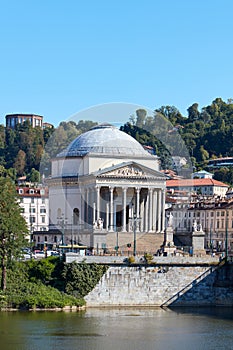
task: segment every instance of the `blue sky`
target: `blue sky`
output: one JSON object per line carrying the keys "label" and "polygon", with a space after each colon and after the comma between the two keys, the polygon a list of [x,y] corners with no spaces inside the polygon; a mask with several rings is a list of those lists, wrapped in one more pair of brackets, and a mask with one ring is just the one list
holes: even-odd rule
{"label": "blue sky", "polygon": [[[42,0],[33,1],[17,0],[1,0],[0,23],[0,122],[4,123],[5,115],[11,113],[32,113],[44,115],[45,120],[57,125],[81,110],[97,105],[113,102],[120,102],[145,106],[153,110],[163,105],[175,105],[184,116],[188,107],[195,102],[199,103],[200,108],[209,104],[218,96],[226,100],[233,97],[232,85],[233,69],[233,48],[232,43],[233,23],[232,19],[233,5],[232,0],[143,0],[114,1]],[[101,121],[101,116],[90,115],[89,119]],[[126,121],[127,117],[119,115],[118,121]]]}

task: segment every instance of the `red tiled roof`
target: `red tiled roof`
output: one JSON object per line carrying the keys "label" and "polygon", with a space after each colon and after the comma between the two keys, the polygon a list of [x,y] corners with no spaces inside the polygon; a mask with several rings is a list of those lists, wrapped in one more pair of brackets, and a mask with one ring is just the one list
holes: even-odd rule
{"label": "red tiled roof", "polygon": [[[41,188],[25,187],[17,187],[17,191],[19,196],[22,197],[39,197],[43,196],[44,197],[48,197],[48,188]],[[23,193],[19,193],[19,189],[23,189]],[[41,190],[44,190],[44,194],[42,196],[41,194]],[[34,192],[35,193],[30,193],[30,190],[33,190]]]}
{"label": "red tiled roof", "polygon": [[203,179],[179,179],[175,180],[175,179],[168,180],[166,181],[166,185],[168,188],[171,187],[185,187],[208,186],[214,186],[225,187],[229,187],[228,185],[224,183],[213,179],[207,178]]}

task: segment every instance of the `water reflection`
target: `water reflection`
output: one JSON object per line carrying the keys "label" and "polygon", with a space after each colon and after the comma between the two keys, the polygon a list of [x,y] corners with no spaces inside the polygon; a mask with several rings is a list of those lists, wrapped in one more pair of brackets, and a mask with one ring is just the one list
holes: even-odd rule
{"label": "water reflection", "polygon": [[0,312],[0,339],[1,349],[8,350],[35,350],[39,349],[48,350],[72,350],[76,349],[83,350],[123,350],[177,349],[232,349],[233,339],[233,309],[211,308],[200,308],[152,309],[148,308],[134,309],[90,309],[78,313],[50,312]]}

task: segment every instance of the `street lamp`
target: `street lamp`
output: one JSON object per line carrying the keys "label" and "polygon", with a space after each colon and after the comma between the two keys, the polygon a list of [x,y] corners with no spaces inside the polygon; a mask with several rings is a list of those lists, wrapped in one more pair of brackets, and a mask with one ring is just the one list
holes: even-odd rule
{"label": "street lamp", "polygon": [[[63,216],[56,218],[59,220],[59,224],[61,227],[62,240],[61,245],[64,246],[64,242],[65,230],[65,224],[67,219],[64,218],[64,214],[61,215]],[[62,248],[62,254],[63,252],[63,246]]]}
{"label": "street lamp", "polygon": [[129,218],[131,220],[133,227],[133,233],[134,237],[133,242],[133,255],[136,256],[136,232],[137,224],[140,222],[141,218],[138,218],[136,214],[133,214],[133,217]]}
{"label": "street lamp", "polygon": [[228,212],[226,209],[226,220],[225,235],[225,259],[227,263],[228,257]]}

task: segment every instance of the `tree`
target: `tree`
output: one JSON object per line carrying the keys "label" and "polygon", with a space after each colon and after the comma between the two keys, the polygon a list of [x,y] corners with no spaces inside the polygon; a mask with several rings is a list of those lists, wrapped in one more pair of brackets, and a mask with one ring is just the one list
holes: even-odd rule
{"label": "tree", "polygon": [[200,113],[198,110],[198,103],[195,103],[187,109],[188,113],[188,118],[190,121],[194,121],[199,119]]}
{"label": "tree", "polygon": [[143,109],[140,109],[136,110],[136,117],[137,115],[136,126],[138,127],[143,128],[147,114],[147,111]]}
{"label": "tree", "polygon": [[19,204],[17,200],[17,195],[14,183],[12,181],[10,178],[0,177],[0,255],[1,277],[1,289],[3,292],[6,288],[7,268],[12,259],[19,257],[21,249],[26,244],[25,235],[28,231],[26,222],[21,214],[21,210]]}
{"label": "tree", "polygon": [[24,174],[25,167],[26,163],[26,154],[23,150],[19,150],[18,155],[17,153],[16,159],[14,164],[14,168],[16,169],[18,175],[21,176]]}
{"label": "tree", "polygon": [[29,181],[33,183],[39,183],[40,181],[40,172],[35,169],[36,168],[32,168],[30,173],[29,176]]}

